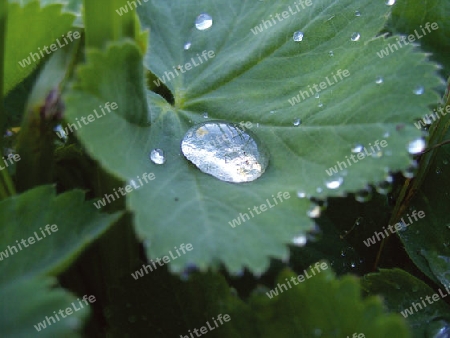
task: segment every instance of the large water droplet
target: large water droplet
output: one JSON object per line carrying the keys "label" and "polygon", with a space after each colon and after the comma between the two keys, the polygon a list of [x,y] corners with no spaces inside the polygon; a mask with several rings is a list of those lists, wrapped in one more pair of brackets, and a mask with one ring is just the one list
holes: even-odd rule
{"label": "large water droplet", "polygon": [[429,323],[426,330],[426,337],[429,338],[446,338],[450,337],[450,325],[449,321],[441,317],[438,317],[429,322]]}
{"label": "large water droplet", "polygon": [[356,32],[354,33],[353,33],[351,37],[351,41],[358,41],[360,38],[360,34]]}
{"label": "large water droplet", "polygon": [[388,0],[384,3],[386,3],[386,5],[391,6],[395,4],[396,0]]}
{"label": "large water droplet", "polygon": [[223,181],[238,183],[243,182],[249,182],[255,180],[264,173],[269,161],[269,152],[257,137],[249,131],[245,131],[235,124],[222,121],[212,121],[200,123],[194,126],[187,131],[182,141],[181,146],[184,156],[198,167],[203,172],[211,175]]}
{"label": "large water droplet", "polygon": [[185,51],[186,50],[189,50],[191,47],[191,42],[186,42],[183,47]]}
{"label": "large water droplet", "polygon": [[327,188],[333,190],[338,188],[342,185],[343,181],[343,179],[342,177],[338,177],[336,178],[332,178],[325,183]]}
{"label": "large water droplet", "polygon": [[197,17],[195,21],[195,25],[198,30],[205,30],[211,27],[213,23],[212,18],[209,14],[205,13],[202,13]]}
{"label": "large water droplet", "polygon": [[422,86],[418,86],[414,88],[413,93],[417,95],[422,95],[424,92],[424,87]]}
{"label": "large water droplet", "polygon": [[419,138],[410,142],[408,145],[408,152],[413,155],[416,154],[421,153],[425,148],[426,144],[424,139]]}
{"label": "large water droplet", "polygon": [[301,120],[299,118],[295,118],[297,119],[294,119],[293,124],[295,126],[299,126],[301,124]]}
{"label": "large water droplet", "polygon": [[163,164],[165,163],[165,159],[163,150],[159,149],[153,149],[150,154],[150,159],[156,164]]}
{"label": "large water droplet", "polygon": [[304,36],[303,32],[299,31],[295,31],[297,32],[294,32],[293,36],[293,40],[297,42],[298,42],[302,41]]}

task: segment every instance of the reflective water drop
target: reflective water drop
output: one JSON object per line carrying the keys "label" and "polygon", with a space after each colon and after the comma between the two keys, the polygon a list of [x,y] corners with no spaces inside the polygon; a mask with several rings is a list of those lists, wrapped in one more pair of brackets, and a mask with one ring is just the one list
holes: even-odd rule
{"label": "reflective water drop", "polygon": [[355,193],[355,200],[359,202],[366,202],[370,200],[372,196],[372,191],[370,187],[365,188]]}
{"label": "reflective water drop", "polygon": [[400,227],[399,231],[402,232],[406,231],[407,229],[407,225],[402,221],[400,221],[397,223]]}
{"label": "reflective water drop", "polygon": [[316,97],[317,99],[321,97],[320,96],[319,93],[316,93],[315,95],[315,99]]}
{"label": "reflective water drop", "polygon": [[209,117],[207,112],[204,112],[203,114],[203,118],[207,119]]}
{"label": "reflective water drop", "polygon": [[294,32],[293,36],[293,40],[297,42],[302,41],[304,36],[303,32],[299,31],[295,31],[297,32]]}
{"label": "reflective water drop", "polygon": [[318,205],[316,205],[311,208],[311,209],[307,211],[307,216],[311,218],[319,218],[321,214],[322,208]]}
{"label": "reflective water drop", "polygon": [[419,138],[410,142],[408,145],[408,152],[413,155],[416,154],[421,153],[425,148],[426,144],[424,139]]}
{"label": "reflective water drop", "polygon": [[292,243],[297,246],[302,247],[307,244],[307,239],[305,235],[303,234],[296,236],[292,239]]}
{"label": "reflective water drop", "polygon": [[355,16],[357,17],[361,16],[361,15],[360,11],[356,10],[358,11],[355,11]]}
{"label": "reflective water drop", "polygon": [[376,84],[382,84],[384,80],[383,79],[381,76],[378,76],[375,80]]}
{"label": "reflective water drop", "polygon": [[385,132],[383,135],[383,137],[387,138],[390,137],[390,133],[389,132]]}
{"label": "reflective water drop", "polygon": [[186,42],[183,47],[185,51],[186,50],[189,50],[191,47],[191,42]]}
{"label": "reflective water drop", "polygon": [[442,171],[439,167],[436,167],[436,174],[440,174]]}
{"label": "reflective water drop", "polygon": [[392,189],[392,183],[393,181],[392,176],[388,176],[384,181],[379,182],[376,186],[376,191],[381,194],[385,194],[389,193]]}
{"label": "reflective water drop", "polygon": [[209,14],[205,13],[202,13],[197,17],[195,21],[195,25],[198,30],[205,30],[211,27],[213,23],[212,18]]}
{"label": "reflective water drop", "polygon": [[321,101],[318,105],[318,107],[323,107],[323,103]]}
{"label": "reflective water drop", "polygon": [[163,164],[165,163],[165,159],[163,150],[159,149],[153,149],[150,154],[150,159],[156,164]]}
{"label": "reflective water drop", "polygon": [[403,176],[406,178],[410,178],[414,177],[418,167],[418,165],[416,161],[413,161],[411,165],[406,168],[406,169],[402,171]]}
{"label": "reflective water drop", "polygon": [[301,120],[299,118],[295,118],[297,119],[294,119],[293,124],[295,126],[299,126],[301,124]]}
{"label": "reflective water drop", "polygon": [[426,337],[429,338],[446,338],[450,337],[450,325],[449,321],[444,318],[440,317],[438,317],[429,322],[427,326],[426,333]]}
{"label": "reflective water drop", "polygon": [[356,144],[351,150],[352,153],[359,153],[363,151],[364,150],[364,146],[360,144]]}
{"label": "reflective water drop", "polygon": [[334,56],[334,52],[331,50],[330,49],[329,54],[332,58]]}
{"label": "reflective water drop", "polygon": [[253,133],[249,131],[245,131],[235,124],[222,121],[212,121],[200,123],[194,126],[187,131],[180,146],[185,157],[199,168],[203,172],[211,175],[223,181],[238,183],[243,182],[249,182],[255,180],[263,174],[269,162],[269,152],[265,147]]}
{"label": "reflective water drop", "polygon": [[422,95],[424,92],[424,87],[422,86],[416,86],[418,87],[414,88],[413,93],[417,95]]}
{"label": "reflective water drop", "polygon": [[396,0],[387,0],[386,3],[386,5],[391,6],[395,4]]}
{"label": "reflective water drop", "polygon": [[351,41],[358,41],[360,38],[360,34],[356,32],[354,33],[353,33],[351,37]]}
{"label": "reflective water drop", "polygon": [[307,241],[310,242],[318,242],[322,237],[323,233],[319,226],[316,224],[314,224],[314,226],[307,234]]}
{"label": "reflective water drop", "polygon": [[325,183],[327,188],[333,190],[338,188],[342,185],[343,181],[343,178],[341,177],[336,177],[338,178],[333,178],[329,180]]}
{"label": "reflective water drop", "polygon": [[447,165],[449,163],[447,159],[445,159],[441,162],[445,165]]}
{"label": "reflective water drop", "polygon": [[300,198],[304,198],[306,197],[306,193],[303,191],[299,190],[297,193],[297,196]]}

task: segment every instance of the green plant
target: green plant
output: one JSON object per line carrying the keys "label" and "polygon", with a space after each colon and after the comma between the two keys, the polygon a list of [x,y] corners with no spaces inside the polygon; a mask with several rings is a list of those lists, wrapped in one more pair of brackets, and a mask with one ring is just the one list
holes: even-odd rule
{"label": "green plant", "polygon": [[[450,331],[448,299],[442,295],[422,300],[448,287],[449,251],[447,204],[449,98],[444,79],[450,77],[449,32],[445,19],[450,13],[446,0],[421,1],[278,1],[273,3],[243,0],[184,2],[105,0],[92,1],[12,0],[0,4],[0,117],[4,169],[0,170],[0,329],[2,336],[169,336],[272,337],[341,337],[361,334],[370,337],[436,337]],[[423,300],[422,309],[410,308]]]}

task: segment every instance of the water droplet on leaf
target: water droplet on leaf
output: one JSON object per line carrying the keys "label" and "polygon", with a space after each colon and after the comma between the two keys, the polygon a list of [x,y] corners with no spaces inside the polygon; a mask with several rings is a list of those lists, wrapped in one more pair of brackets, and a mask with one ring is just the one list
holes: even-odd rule
{"label": "water droplet on leaf", "polygon": [[203,172],[211,175],[223,181],[238,183],[243,182],[249,182],[255,180],[263,174],[269,162],[269,153],[267,149],[255,135],[249,131],[245,131],[235,124],[222,121],[212,121],[200,123],[194,126],[187,131],[180,146],[185,157],[199,168]]}
{"label": "water droplet on leaf", "polygon": [[356,10],[358,11],[355,11],[355,16],[357,17],[361,16],[361,15],[360,11]]}
{"label": "water droplet on leaf", "polygon": [[353,33],[351,37],[351,41],[358,41],[360,38],[360,34],[356,32],[354,33]]}
{"label": "water droplet on leaf", "polygon": [[424,92],[424,87],[422,86],[416,86],[418,87],[414,88],[413,93],[417,95],[422,95]]}
{"label": "water droplet on leaf", "polygon": [[307,239],[305,235],[303,234],[300,235],[296,236],[292,239],[292,243],[297,246],[301,247],[307,244]]}
{"label": "water droplet on leaf", "polygon": [[197,17],[195,21],[195,25],[198,30],[205,30],[211,27],[213,23],[212,18],[209,14],[205,13],[202,13]]}
{"label": "water droplet on leaf", "polygon": [[362,203],[362,202],[366,202],[370,200],[372,196],[372,191],[370,187],[368,187],[366,188],[361,190],[355,193],[355,200]]}
{"label": "water droplet on leaf", "polygon": [[299,118],[295,118],[297,119],[294,119],[293,124],[295,126],[299,126],[301,124],[301,120]]}
{"label": "water droplet on leaf", "polygon": [[163,150],[159,149],[153,149],[150,154],[150,160],[156,164],[163,164],[165,163],[165,159]]}
{"label": "water droplet on leaf", "polygon": [[391,6],[395,4],[396,0],[387,0],[386,3],[386,5]]}
{"label": "water droplet on leaf", "polygon": [[186,50],[189,50],[191,47],[191,42],[186,42],[183,47],[185,51]]}
{"label": "water droplet on leaf", "polygon": [[381,76],[378,76],[375,80],[376,84],[382,84],[384,80],[383,79]]}
{"label": "water droplet on leaf", "polygon": [[336,177],[338,178],[333,178],[327,181],[326,183],[326,187],[333,190],[338,188],[342,185],[343,181],[343,178],[341,177]]}
{"label": "water droplet on leaf", "polygon": [[352,153],[359,153],[363,151],[364,150],[364,146],[360,144],[356,144],[351,150]]}
{"label": "water droplet on leaf", "polygon": [[293,36],[293,40],[297,42],[298,42],[302,41],[304,36],[303,32],[299,31],[295,31],[297,32],[294,32]]}
{"label": "water droplet on leaf", "polygon": [[207,119],[209,117],[207,112],[204,112],[203,114],[203,118]]}
{"label": "water droplet on leaf", "polygon": [[424,139],[419,138],[410,142],[408,145],[408,152],[413,155],[416,154],[421,153],[425,148],[426,144]]}

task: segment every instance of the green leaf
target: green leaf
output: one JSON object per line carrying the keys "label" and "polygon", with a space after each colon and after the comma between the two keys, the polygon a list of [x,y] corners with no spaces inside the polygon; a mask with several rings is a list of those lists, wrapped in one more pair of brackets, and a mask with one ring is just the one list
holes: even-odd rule
{"label": "green leaf", "polygon": [[[396,39],[375,38],[383,26],[390,9],[381,2],[355,2],[348,0],[328,4],[316,3],[255,35],[251,29],[287,9],[291,2],[285,1],[269,4],[261,2],[233,2],[205,1],[179,4],[149,2],[138,7],[142,25],[151,30],[152,36],[145,60],[146,67],[161,78],[169,71],[174,73],[177,66],[191,62],[192,69],[166,82],[174,97],[173,106],[154,93],[147,94],[149,109],[142,109],[140,65],[135,56],[138,48],[125,43],[112,45],[105,53],[91,52],[87,65],[80,70],[76,90],[67,96],[68,120],[72,123],[107,102],[116,101],[119,107],[117,111],[80,128],[77,133],[88,150],[107,170],[129,182],[143,173],[154,172],[155,180],[130,194],[127,206],[136,214],[135,223],[140,238],[150,240],[146,255],[161,257],[183,243],[192,243],[194,250],[170,263],[172,271],[180,271],[189,261],[203,269],[223,263],[234,274],[246,266],[255,273],[261,273],[268,267],[269,257],[288,258],[287,243],[312,227],[306,213],[310,205],[309,201],[294,198],[298,189],[313,197],[338,196],[361,189],[384,178],[387,170],[395,171],[407,168],[411,160],[407,150],[408,143],[422,135],[412,124],[412,118],[420,117],[437,98],[432,89],[442,83],[435,73],[437,66],[425,61],[425,55],[413,51],[411,46],[406,46],[383,60],[376,53]],[[266,174],[252,183],[229,184],[202,173],[181,155],[180,143],[186,131],[195,123],[204,121],[203,112],[208,112],[210,118],[233,122],[250,121],[253,125],[252,131],[268,146],[271,158]],[[236,218],[280,192],[290,192],[290,199],[234,228],[229,225]],[[339,71],[348,70],[350,75],[321,91],[319,100],[314,95],[293,106],[287,101],[302,90],[331,78]],[[328,170],[352,155],[351,149],[357,144],[363,144],[371,155],[330,177]],[[195,18],[204,11],[213,17],[213,26],[203,32],[194,27]],[[159,166],[149,161],[148,155],[155,147],[165,151],[166,164]],[[198,57],[204,51],[213,51],[215,56],[199,64]],[[344,181],[336,190],[327,189],[326,184],[340,179]],[[379,152],[370,146],[384,139],[388,145]],[[302,42],[292,41],[293,33],[300,30],[305,34]],[[412,93],[417,86],[425,87],[422,96]],[[295,118],[303,120],[299,127],[292,125]],[[359,41],[350,40],[354,33],[360,33]],[[193,45],[185,51],[183,45],[189,41]],[[375,84],[378,76],[383,77],[383,84]],[[151,127],[145,126],[146,119],[152,123]],[[362,16],[354,15],[358,9]]]}
{"label": "green leaf", "polygon": [[[385,303],[389,310],[395,313],[405,313],[401,315],[406,318],[415,337],[435,337],[437,331],[433,331],[440,322],[442,318],[450,318],[450,306],[441,298],[448,297],[448,292],[443,288],[435,291],[422,281],[402,270],[398,269],[387,270],[382,268],[379,273],[374,273],[366,275],[361,282],[363,289],[371,294],[378,294],[382,295]],[[431,298],[435,293],[440,297],[437,301]],[[417,311],[412,307],[415,302]],[[429,304],[427,296],[430,297],[429,301],[433,304]],[[422,300],[425,301],[426,306],[423,305]]]}
{"label": "green leaf", "polygon": [[[75,331],[81,327],[80,323],[86,318],[89,312],[87,307],[81,308],[76,298],[63,290],[59,288],[50,289],[55,286],[55,280],[48,278],[34,278],[29,280],[22,280],[18,282],[12,282],[2,286],[0,289],[0,325],[3,337],[25,338],[38,336],[43,337],[79,337],[83,336]],[[39,325],[48,317],[53,316],[55,319],[54,311],[64,310],[71,306],[72,302],[79,309],[66,318],[58,320],[55,324],[49,319],[51,326],[45,321],[45,328]]]}
{"label": "green leaf", "polygon": [[[404,0],[398,2],[393,8],[392,17],[389,23],[389,28],[398,34],[403,34],[421,36],[418,42],[424,50],[432,52],[431,59],[436,60],[444,66],[444,77],[450,76],[450,61],[448,57],[450,50],[448,41],[450,41],[450,28],[448,24],[448,18],[450,15],[450,3],[445,0],[429,0],[425,2],[418,0]],[[428,24],[436,23],[440,27],[436,30],[430,29]]]}
{"label": "green leaf", "polygon": [[[66,46],[66,42],[61,37],[71,30],[75,15],[70,13],[61,13],[62,5],[59,4],[51,5],[41,8],[39,1],[34,1],[22,6],[16,3],[10,3],[8,16],[6,42],[5,71],[4,77],[5,85],[4,91],[7,93],[28,76],[47,55],[44,49],[46,45],[51,53],[49,45],[56,43],[56,39],[60,38],[60,45]],[[32,38],[23,39],[29,35],[31,30],[33,33]],[[35,61],[31,58],[32,52],[34,57]],[[40,49],[45,57],[40,54]],[[24,59],[28,60],[24,63]],[[20,63],[24,65],[23,68]]]}
{"label": "green leaf", "polygon": [[[377,297],[371,297],[361,300],[359,283],[356,277],[348,275],[336,280],[330,268],[321,268],[323,263],[314,265],[314,274],[311,267],[301,274],[307,279],[295,286],[293,280],[297,278],[296,274],[287,269],[280,274],[274,289],[267,292],[253,295],[250,300],[250,305],[257,318],[257,325],[261,332],[261,337],[311,337],[315,336],[332,337],[345,337],[363,333],[367,337],[409,337],[408,330],[405,323],[399,315],[385,314],[381,299]],[[269,298],[267,294],[276,288],[280,295]],[[289,281],[291,288],[287,286]]]}
{"label": "green leaf", "polygon": [[[25,193],[0,201],[0,249],[0,284],[13,280],[26,279],[39,275],[60,273],[82,252],[85,247],[106,231],[108,227],[118,219],[121,214],[119,213],[108,215],[99,213],[91,204],[84,201],[84,192],[76,190],[56,196],[53,186],[40,186]],[[50,226],[48,232],[45,228],[48,223]],[[56,231],[51,228],[55,223]],[[18,244],[24,240],[26,244]]]}

